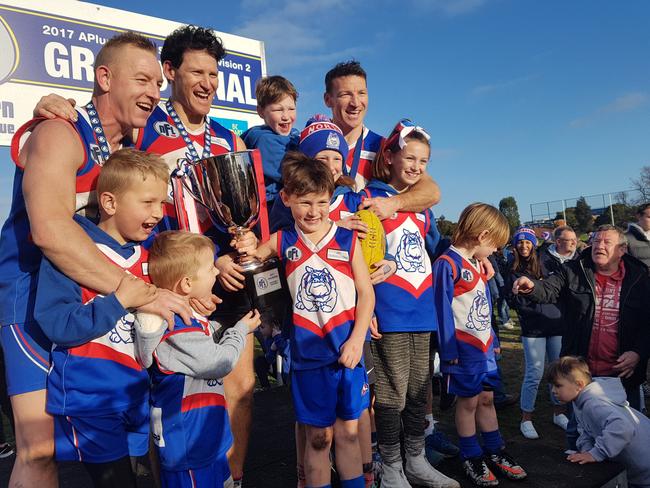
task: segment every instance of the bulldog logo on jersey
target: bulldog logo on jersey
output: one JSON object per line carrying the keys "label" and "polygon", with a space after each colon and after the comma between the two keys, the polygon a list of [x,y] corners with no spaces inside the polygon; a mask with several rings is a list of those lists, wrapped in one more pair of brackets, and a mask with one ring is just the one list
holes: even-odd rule
{"label": "bulldog logo on jersey", "polygon": [[484,331],[490,329],[490,309],[486,293],[480,290],[476,290],[476,295],[472,303],[468,314],[466,327],[469,329],[473,329],[479,331]]}
{"label": "bulldog logo on jersey", "polygon": [[403,234],[400,239],[395,258],[398,270],[403,270],[407,272],[415,272],[424,273],[425,269],[423,251],[422,240],[418,232],[411,232],[403,227]]}
{"label": "bulldog logo on jersey", "polygon": [[307,265],[305,271],[301,279],[296,298],[296,309],[311,312],[315,312],[322,311],[328,313],[333,311],[336,304],[338,295],[335,281],[328,269],[315,269]]}
{"label": "bulldog logo on jersey", "polygon": [[135,317],[133,313],[128,313],[120,319],[116,326],[112,330],[110,333],[109,340],[113,343],[123,343],[128,344],[134,342],[134,328],[133,328]]}

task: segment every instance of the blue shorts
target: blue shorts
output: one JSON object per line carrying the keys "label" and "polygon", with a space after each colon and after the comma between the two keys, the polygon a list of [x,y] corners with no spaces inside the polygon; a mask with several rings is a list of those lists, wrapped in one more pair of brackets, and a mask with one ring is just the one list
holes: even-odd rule
{"label": "blue shorts", "polygon": [[92,463],[102,463],[114,461],[127,456],[141,456],[147,453],[149,440],[149,407],[148,401],[126,411],[104,416],[90,416],[86,417],[54,415],[55,457],[57,461],[78,461]]}
{"label": "blue shorts", "polygon": [[36,322],[27,322],[22,324],[13,324],[0,327],[0,337],[4,354],[7,386],[7,391],[10,396],[46,389],[47,376],[50,365],[50,355],[52,344]]}
{"label": "blue shorts", "polygon": [[453,373],[444,375],[447,382],[448,392],[462,398],[468,398],[476,396],[485,391],[493,391],[501,385],[501,380],[497,369],[491,371],[472,375],[466,374],[457,374]]}
{"label": "blue shorts", "polygon": [[344,420],[355,420],[359,418],[364,409],[368,407],[369,388],[365,368],[362,362],[353,369],[346,368],[337,363],[309,370],[291,370],[291,390],[297,422],[317,427],[328,427],[333,425],[337,418]]}
{"label": "blue shorts", "polygon": [[222,487],[231,480],[231,474],[226,456],[224,455],[211,464],[197,469],[192,469],[180,471],[170,471],[161,469],[161,474],[162,488],[179,488]]}

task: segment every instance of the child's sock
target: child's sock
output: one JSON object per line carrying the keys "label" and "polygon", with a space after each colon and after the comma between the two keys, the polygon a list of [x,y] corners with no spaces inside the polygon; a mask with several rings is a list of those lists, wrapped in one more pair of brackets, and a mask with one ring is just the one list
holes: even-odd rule
{"label": "child's sock", "polygon": [[491,432],[483,432],[481,433],[483,440],[485,450],[490,454],[495,454],[501,451],[505,446],[505,444],[502,438],[499,429]]}
{"label": "child's sock", "polygon": [[471,458],[479,457],[483,454],[478,439],[477,435],[474,435],[466,437],[459,437],[459,444],[461,456],[463,460]]}
{"label": "child's sock", "polygon": [[345,480],[341,480],[341,488],[365,488],[365,480],[363,475],[353,479]]}

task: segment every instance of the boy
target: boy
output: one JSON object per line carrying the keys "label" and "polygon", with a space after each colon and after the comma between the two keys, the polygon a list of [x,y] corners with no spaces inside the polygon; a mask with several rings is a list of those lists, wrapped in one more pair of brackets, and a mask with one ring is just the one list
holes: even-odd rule
{"label": "boy", "polygon": [[243,134],[242,138],[247,148],[252,149],[259,148],[262,156],[264,177],[266,188],[266,196],[269,215],[281,186],[281,162],[286,152],[297,148],[299,136],[299,132],[293,127],[296,119],[296,103],[298,96],[297,90],[290,81],[280,76],[269,76],[259,80],[256,87],[257,110],[258,114],[264,121],[264,125],[252,127]]}
{"label": "boy", "polygon": [[[167,330],[167,324],[157,316],[149,314],[138,314],[135,327],[138,357],[147,368],[152,365],[151,424],[154,442],[158,448],[161,464],[161,477],[164,487],[233,486],[226,454],[233,443],[224,396],[223,379],[234,367],[246,343],[246,336],[260,324],[259,313],[255,311],[245,315],[234,327],[227,329],[218,343],[214,340],[215,327],[204,317],[195,314],[189,327],[177,315],[172,332]],[[187,298],[203,299],[211,295],[218,271],[214,264],[215,246],[208,237],[187,232],[166,231],[156,236],[149,254],[149,271],[153,283]]]}
{"label": "boy", "polygon": [[603,461],[609,459],[623,464],[626,468],[630,487],[650,487],[650,452],[647,447],[650,436],[650,419],[636,410],[629,407],[620,378],[614,377],[599,377],[592,379],[587,363],[582,359],[571,356],[565,356],[555,361],[549,366],[547,374],[548,381],[553,385],[553,393],[561,402],[572,402],[580,433],[577,443],[578,452],[566,457],[570,461],[582,464]]}
{"label": "boy", "polygon": [[320,162],[296,152],[284,159],[282,171],[284,187],[280,194],[284,205],[290,207],[296,226],[278,232],[256,250],[251,250],[253,255],[263,260],[276,254],[282,259],[293,300],[293,324],[291,343],[291,387],[297,422],[305,424],[307,439],[304,458],[307,487],[330,487],[329,451],[333,435],[337,449],[336,463],[343,487],[363,487],[362,462],[358,439],[358,419],[367,404],[368,389],[366,372],[361,360],[364,342],[374,306],[374,293],[355,232],[337,226],[328,219],[330,201],[335,186],[330,170]]}
{"label": "boy", "polygon": [[504,450],[504,442],[501,436],[493,400],[493,391],[500,383],[494,354],[499,352],[498,340],[491,326],[491,303],[486,277],[479,263],[508,241],[509,227],[506,219],[495,207],[481,203],[474,203],[464,209],[452,239],[452,245],[435,263],[433,269],[434,296],[442,371],[446,378],[449,393],[457,395],[455,420],[460,442],[460,450],[465,474],[478,486],[496,486],[499,482],[486,464],[476,433],[477,422],[480,427],[488,462],[496,471],[513,480],[523,479],[528,475]]}
{"label": "boy", "polygon": [[157,296],[156,288],[148,283],[147,268],[147,251],[137,243],[146,240],[162,216],[162,207],[166,198],[168,174],[167,166],[159,157],[130,149],[123,149],[114,153],[104,165],[97,182],[97,195],[100,217],[98,225],[76,214],[74,218],[96,244],[107,260],[126,272],[115,292],[105,296],[81,286],[66,276],[47,259],[41,261],[35,307],[35,313],[43,331],[54,344],[51,355],[52,365],[48,376],[46,409],[55,419],[55,447],[57,460],[75,460],[83,462],[96,486],[135,487],[135,476],[132,471],[129,456],[139,456],[147,453],[149,426],[149,376],[135,358],[131,310],[150,302]]}

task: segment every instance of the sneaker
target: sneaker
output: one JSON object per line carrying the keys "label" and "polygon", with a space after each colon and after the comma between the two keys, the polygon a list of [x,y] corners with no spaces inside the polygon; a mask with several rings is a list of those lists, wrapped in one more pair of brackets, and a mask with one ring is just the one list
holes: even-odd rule
{"label": "sneaker", "polygon": [[553,423],[557,426],[566,431],[569,422],[568,417],[564,414],[561,414],[557,415],[553,415]]}
{"label": "sneaker", "polygon": [[383,488],[411,488],[411,487],[404,473],[401,461],[394,464],[383,464],[383,472],[380,486]]}
{"label": "sneaker", "polygon": [[498,486],[499,482],[495,475],[490,470],[482,457],[477,457],[473,458],[469,458],[463,461],[462,464],[463,469],[468,478],[476,485],[480,487],[489,487]]}
{"label": "sneaker", "polygon": [[407,479],[411,484],[431,488],[460,488],[460,484],[456,481],[446,476],[435,469],[431,465],[424,456],[424,450],[417,456],[406,455],[406,465],[404,470]]}
{"label": "sneaker", "polygon": [[500,329],[509,330],[513,330],[515,327],[512,321],[511,322],[510,320],[505,323],[500,325],[499,327]]}
{"label": "sneaker", "polygon": [[14,454],[14,450],[12,446],[8,443],[3,443],[5,444],[0,444],[0,459],[9,457],[10,456]]}
{"label": "sneaker", "polygon": [[526,478],[527,474],[523,468],[504,450],[502,450],[496,454],[492,454],[487,457],[488,461],[494,470],[512,480],[522,480]]}
{"label": "sneaker", "polygon": [[520,423],[520,430],[523,436],[528,439],[539,439],[539,435],[536,430],[532,422],[533,421],[524,421]]}
{"label": "sneaker", "polygon": [[440,453],[447,458],[451,458],[455,457],[459,454],[460,450],[457,446],[452,443],[444,433],[438,430],[434,430],[432,434],[425,437],[425,449],[432,449]]}

